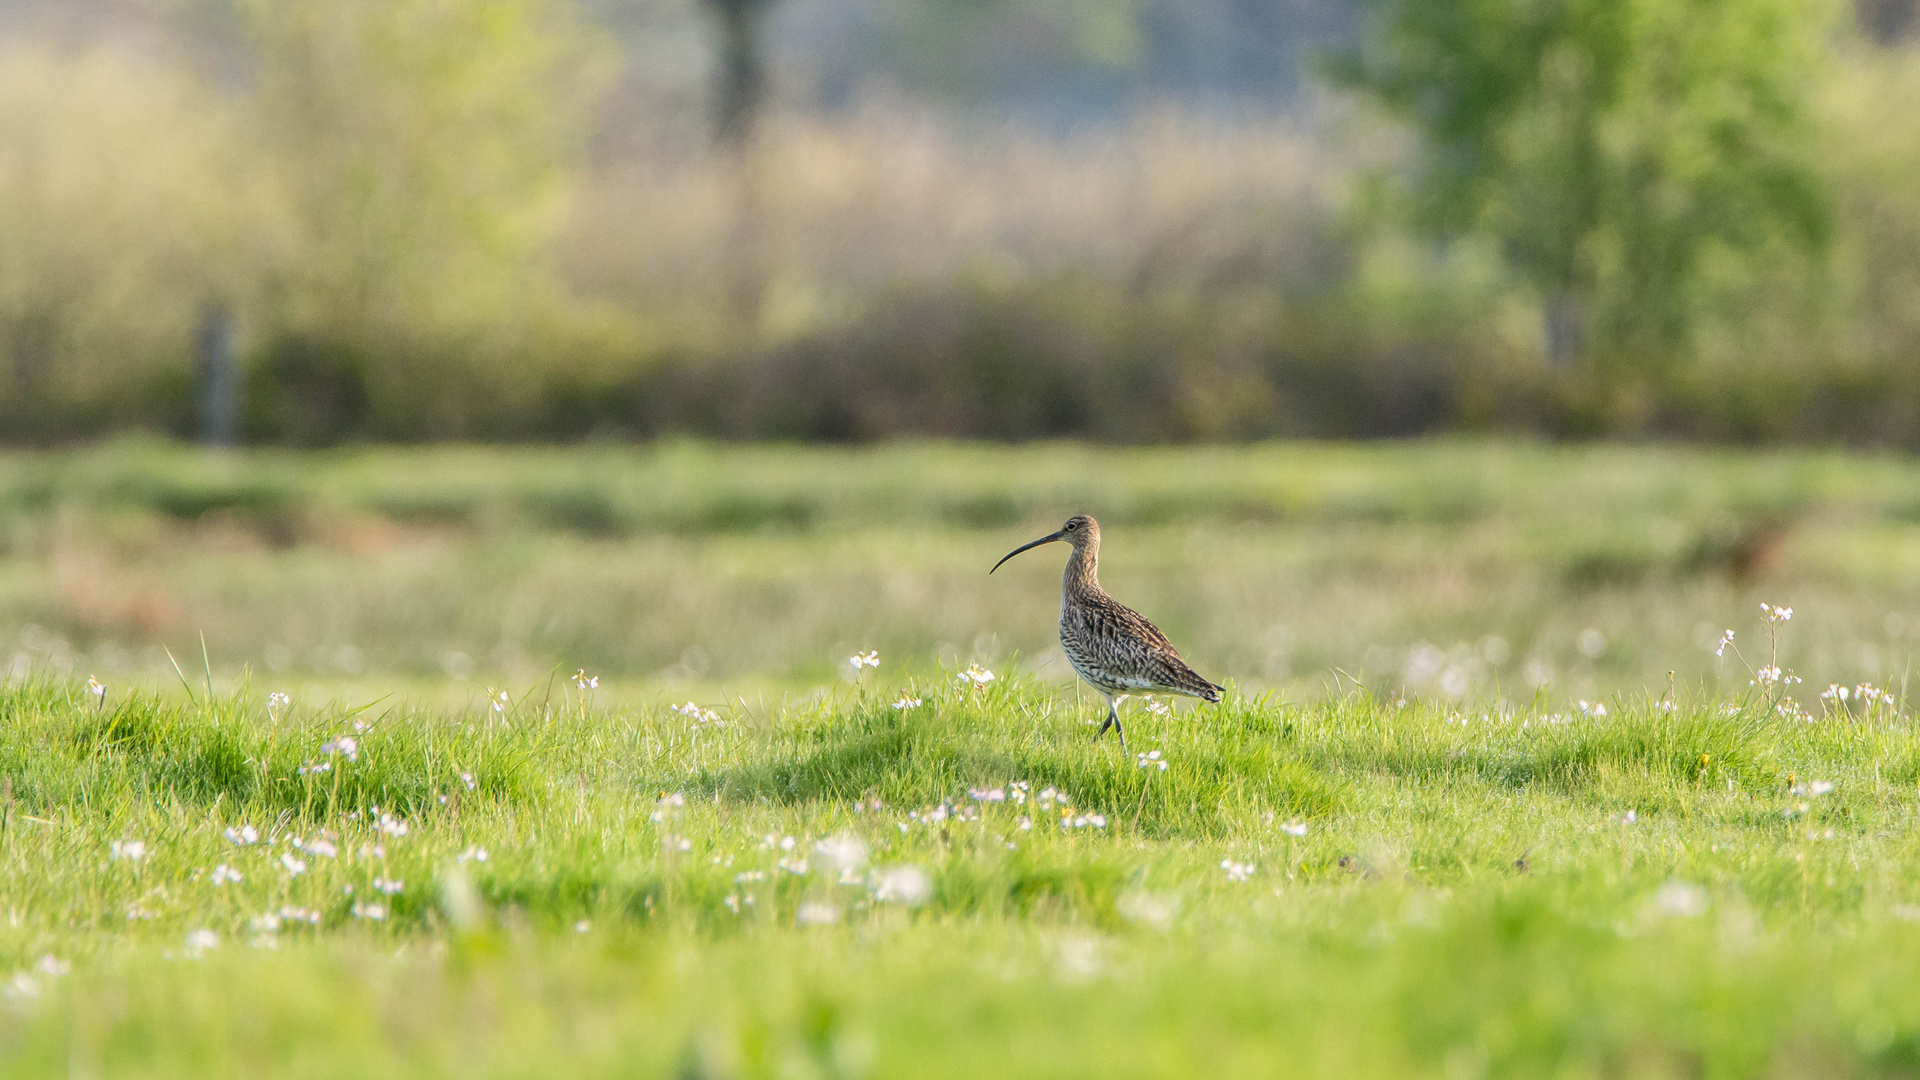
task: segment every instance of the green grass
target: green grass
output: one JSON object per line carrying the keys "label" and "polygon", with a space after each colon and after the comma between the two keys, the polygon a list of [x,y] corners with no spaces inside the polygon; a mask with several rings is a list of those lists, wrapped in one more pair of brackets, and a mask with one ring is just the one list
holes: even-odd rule
{"label": "green grass", "polygon": [[[1903,697],[1920,607],[1920,467],[1900,458],[1467,443],[1134,451],[1033,447],[451,449],[220,455],[134,443],[0,460],[0,1076],[391,1077],[1490,1076],[1912,1076],[1920,1072],[1920,739]],[[1127,715],[1131,753],[1091,738],[1100,706],[1071,684],[1052,637],[1060,563],[1045,550],[985,569],[1074,510],[1103,518],[1105,584],[1159,622],[1228,700]],[[1868,680],[1894,690],[1898,705],[1834,707],[1820,688]],[[1806,682],[1756,689],[1749,666],[1775,659]],[[1795,606],[1771,644],[1759,601]],[[878,648],[883,666],[856,681],[845,657]],[[954,678],[970,662],[998,673],[984,688]],[[603,682],[584,694],[566,674],[584,666]],[[1746,660],[1713,651],[1728,626]]]}
{"label": "green grass", "polygon": [[[1164,772],[1090,738],[1092,713],[1028,678],[968,690],[949,677],[913,687],[921,706],[893,709],[901,685],[855,687],[766,709],[737,701],[710,724],[655,704],[600,707],[568,685],[498,712],[297,700],[270,713],[253,689],[94,698],[74,682],[33,679],[0,689],[0,767],[8,798],[0,845],[0,970],[17,972],[0,1017],[0,1071],[8,1075],[384,1076],[1191,1075],[1907,1075],[1920,1061],[1920,888],[1914,839],[1916,732],[1906,717],[1785,719],[1767,701],[1614,699],[1606,715],[1473,709],[1351,695],[1298,702],[1232,696],[1222,706],[1132,715],[1133,754],[1160,752]],[[1026,803],[972,797],[1023,780]],[[900,898],[902,867],[924,876],[925,895]],[[322,747],[345,733],[358,738],[353,760]],[[114,840],[145,843],[143,859],[113,858]],[[1041,812],[1036,794],[1051,786],[1073,800]],[[385,919],[356,918],[355,904],[384,904]],[[236,845],[225,832],[252,826],[261,841]],[[1235,881],[1223,859],[1255,867]],[[830,854],[849,839],[862,859]]]}

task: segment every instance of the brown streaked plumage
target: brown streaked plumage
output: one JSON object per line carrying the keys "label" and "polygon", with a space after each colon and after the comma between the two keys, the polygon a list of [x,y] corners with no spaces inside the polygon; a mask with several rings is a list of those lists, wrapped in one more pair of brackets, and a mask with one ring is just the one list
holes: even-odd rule
{"label": "brown streaked plumage", "polygon": [[1101,530],[1096,520],[1083,514],[1069,519],[1060,531],[1021,546],[996,563],[994,570],[1018,553],[1052,542],[1064,541],[1072,545],[1063,580],[1060,626],[1061,645],[1076,672],[1106,698],[1110,714],[1095,736],[1098,740],[1110,726],[1118,732],[1123,752],[1127,747],[1114,699],[1130,692],[1162,692],[1192,696],[1217,704],[1223,689],[1198,675],[1183,661],[1165,635],[1142,615],[1110,598],[1096,579]]}

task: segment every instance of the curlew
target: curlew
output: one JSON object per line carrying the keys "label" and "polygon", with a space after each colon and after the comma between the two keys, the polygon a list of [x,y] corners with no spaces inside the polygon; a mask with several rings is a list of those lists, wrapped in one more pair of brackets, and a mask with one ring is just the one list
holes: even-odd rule
{"label": "curlew", "polygon": [[1049,543],[1063,541],[1073,546],[1064,573],[1059,630],[1062,647],[1077,674],[1102,694],[1110,708],[1108,718],[1096,734],[1097,741],[1110,726],[1118,733],[1123,753],[1127,748],[1115,698],[1131,692],[1165,692],[1200,698],[1211,703],[1219,703],[1222,688],[1199,676],[1184,662],[1166,636],[1147,618],[1109,597],[1096,578],[1101,530],[1093,517],[1080,515],[1070,518],[1059,531],[1016,548],[995,565],[994,570],[1019,553]]}

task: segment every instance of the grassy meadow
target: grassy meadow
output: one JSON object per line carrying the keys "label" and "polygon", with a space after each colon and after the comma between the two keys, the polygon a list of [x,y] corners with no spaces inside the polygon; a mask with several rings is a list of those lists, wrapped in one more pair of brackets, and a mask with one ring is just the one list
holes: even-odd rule
{"label": "grassy meadow", "polygon": [[1379,692],[1524,701],[1541,688],[1572,699],[1679,683],[1741,690],[1748,670],[1713,650],[1723,628],[1747,644],[1760,601],[1797,607],[1784,658],[1810,680],[1900,684],[1920,620],[1920,468],[1894,455],[1553,446],[1464,441],[1358,445],[1274,443],[1241,448],[1154,450],[1043,444],[1022,448],[917,444],[845,449],[669,443],[647,448],[361,450],[220,455],[158,444],[0,456],[0,667],[153,687],[177,682],[174,663],[222,678],[383,693],[397,686],[476,701],[487,684],[521,690],[584,666],[619,691],[799,692],[850,677],[846,656],[877,648],[891,673],[927,674],[976,662],[1072,682],[1054,638],[1060,553],[1036,550],[987,575],[1002,554],[1083,511],[1104,522],[1103,582],[1162,626],[1203,673],[1250,690],[1323,695],[1350,677]]}
{"label": "grassy meadow", "polygon": [[[1908,1076],[1920,1069],[1920,747],[1904,692],[1910,624],[1920,633],[1920,468],[1896,457],[1439,443],[1138,451],[1067,446],[363,451],[223,456],[143,443],[0,458],[0,1073],[9,1076],[1400,1076]],[[1128,751],[1091,739],[1096,711],[1051,649],[1059,559],[1037,550],[987,578],[993,560],[1076,510],[1102,518],[1104,583],[1162,624],[1202,672],[1231,687],[1222,706],[1130,702]]]}

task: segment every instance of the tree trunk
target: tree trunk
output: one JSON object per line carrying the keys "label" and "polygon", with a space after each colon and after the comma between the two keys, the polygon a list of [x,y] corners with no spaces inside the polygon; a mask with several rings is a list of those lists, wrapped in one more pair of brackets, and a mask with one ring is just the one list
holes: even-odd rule
{"label": "tree trunk", "polygon": [[767,0],[707,0],[716,15],[720,35],[715,108],[715,138],[721,146],[736,150],[745,146],[754,134],[764,99],[766,81],[761,16]]}
{"label": "tree trunk", "polygon": [[770,0],[706,0],[716,18],[719,35],[715,109],[715,141],[727,156],[735,189],[734,219],[728,240],[729,290],[739,327],[751,333],[758,324],[765,290],[760,245],[762,204],[761,173],[757,140],[767,89],[762,16]]}

